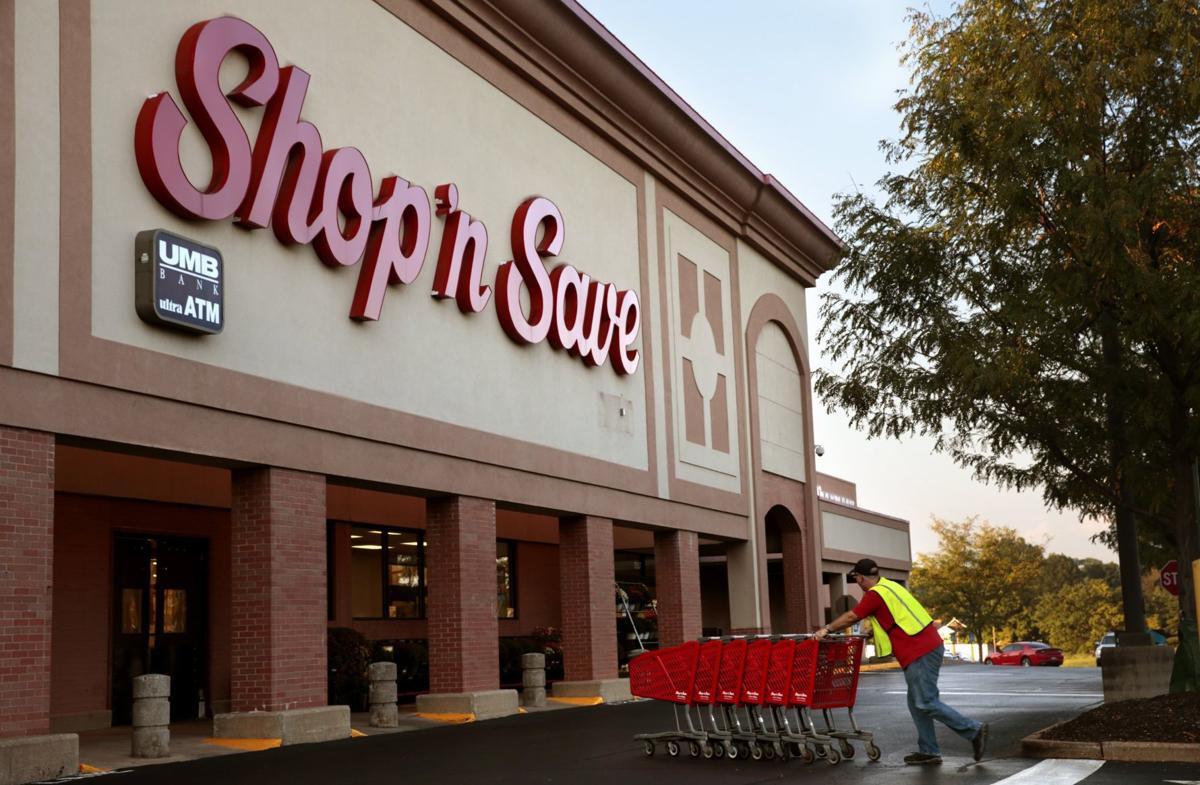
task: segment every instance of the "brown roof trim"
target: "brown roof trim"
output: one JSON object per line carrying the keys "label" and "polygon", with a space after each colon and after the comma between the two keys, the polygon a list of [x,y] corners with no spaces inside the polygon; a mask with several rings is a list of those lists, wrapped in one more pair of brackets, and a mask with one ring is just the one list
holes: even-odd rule
{"label": "brown roof trim", "polygon": [[[703,206],[742,237],[778,263],[788,272],[810,286],[820,274],[833,268],[833,258],[843,246],[839,238],[770,174],[763,173],[575,0],[448,0],[469,9],[477,19],[489,16],[485,8],[490,6],[566,68],[568,74],[591,89],[574,91],[573,99],[583,98],[604,118],[627,131],[618,138],[606,134],[652,172],[670,183],[682,178],[686,184],[703,192],[715,204]],[[425,0],[445,9],[447,0]]]}

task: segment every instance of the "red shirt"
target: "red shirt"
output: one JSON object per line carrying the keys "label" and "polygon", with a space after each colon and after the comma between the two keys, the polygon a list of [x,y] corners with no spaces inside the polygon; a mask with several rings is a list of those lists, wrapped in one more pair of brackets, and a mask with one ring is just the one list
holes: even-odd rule
{"label": "red shirt", "polygon": [[894,623],[893,617],[879,593],[867,590],[862,600],[854,607],[853,612],[860,620],[873,616],[888,633],[895,657],[903,669],[912,662],[944,644],[932,622],[915,635],[909,635]]}

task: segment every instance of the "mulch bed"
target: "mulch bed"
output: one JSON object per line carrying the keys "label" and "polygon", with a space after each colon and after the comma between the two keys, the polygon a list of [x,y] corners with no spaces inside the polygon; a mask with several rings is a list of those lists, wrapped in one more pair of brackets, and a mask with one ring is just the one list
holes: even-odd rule
{"label": "mulch bed", "polygon": [[1175,743],[1200,743],[1200,693],[1179,693],[1144,699],[1122,701],[1103,705],[1049,730],[1042,735],[1042,739],[1089,742],[1116,741],[1149,741]]}

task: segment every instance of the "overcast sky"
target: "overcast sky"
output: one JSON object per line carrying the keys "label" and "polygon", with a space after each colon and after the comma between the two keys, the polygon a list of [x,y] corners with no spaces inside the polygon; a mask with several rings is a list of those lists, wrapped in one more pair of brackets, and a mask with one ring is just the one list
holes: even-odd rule
{"label": "overcast sky", "polygon": [[[582,0],[583,5],[604,25],[761,170],[773,174],[830,227],[833,195],[856,188],[869,193],[888,168],[877,143],[897,136],[896,91],[907,85],[907,73],[900,67],[897,46],[907,36],[906,8],[914,3],[888,0],[679,0]],[[934,550],[937,541],[928,527],[932,516],[957,521],[971,515],[1017,529],[1027,540],[1046,545],[1049,551],[1116,561],[1115,553],[1088,540],[1101,526],[1046,510],[1038,492],[1012,493],[976,481],[946,456],[932,454],[930,440],[868,440],[839,413],[827,414],[818,401],[814,417],[815,441],[826,449],[817,469],[857,482],[859,506],[910,520],[914,555]],[[819,295],[829,287],[828,273],[808,299],[810,350],[817,366],[827,365],[817,342]],[[932,7],[943,10],[949,3],[937,0]]]}

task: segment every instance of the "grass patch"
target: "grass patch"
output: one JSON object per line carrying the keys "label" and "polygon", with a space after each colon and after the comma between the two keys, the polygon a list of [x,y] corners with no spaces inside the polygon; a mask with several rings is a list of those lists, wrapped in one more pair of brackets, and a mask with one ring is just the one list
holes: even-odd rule
{"label": "grass patch", "polygon": [[1081,654],[1065,654],[1062,667],[1095,667],[1096,663],[1094,653],[1085,653]]}

